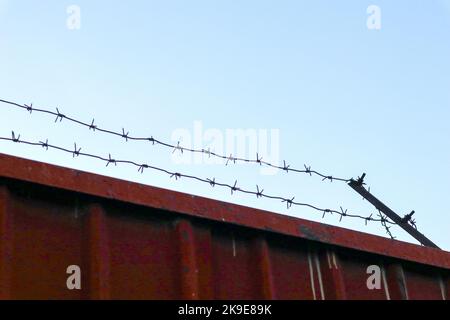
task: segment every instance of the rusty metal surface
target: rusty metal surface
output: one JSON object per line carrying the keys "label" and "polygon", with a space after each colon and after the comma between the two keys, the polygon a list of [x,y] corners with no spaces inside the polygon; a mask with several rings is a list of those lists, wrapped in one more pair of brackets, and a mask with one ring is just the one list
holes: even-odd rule
{"label": "rusty metal surface", "polygon": [[[0,298],[125,299],[389,299],[448,299],[450,287],[450,253],[322,224],[204,198],[82,172],[0,154]],[[69,290],[66,285],[67,276],[66,269],[70,265],[81,266],[82,290]],[[370,264],[380,266],[382,273],[381,289],[367,289],[367,268]]]}

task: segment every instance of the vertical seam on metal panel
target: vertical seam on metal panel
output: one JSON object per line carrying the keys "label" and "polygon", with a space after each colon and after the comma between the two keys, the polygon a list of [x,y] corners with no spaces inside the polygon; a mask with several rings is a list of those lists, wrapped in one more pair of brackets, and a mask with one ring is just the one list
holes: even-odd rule
{"label": "vertical seam on metal panel", "polygon": [[90,254],[89,258],[90,274],[90,297],[96,299],[110,299],[110,255],[105,218],[105,212],[102,206],[98,203],[90,205],[88,214],[89,224],[89,246]]}
{"label": "vertical seam on metal panel", "polygon": [[264,299],[275,299],[275,293],[273,281],[273,276],[271,262],[270,257],[269,246],[265,238],[260,238],[260,250],[261,254],[260,256],[261,262],[262,280]]}
{"label": "vertical seam on metal panel", "polygon": [[328,250],[326,250],[326,253],[328,265],[329,269],[332,269],[330,254]]}
{"label": "vertical seam on metal panel", "polygon": [[310,251],[308,249],[308,254],[307,252],[308,257],[308,261],[310,274],[311,286],[314,300],[318,300],[316,298],[315,286],[314,277],[314,272],[312,264]]}
{"label": "vertical seam on metal panel", "polygon": [[443,280],[442,276],[440,274],[438,278],[439,280],[439,284],[441,292],[442,298],[444,300],[446,300],[445,286]]}
{"label": "vertical seam on metal panel", "polygon": [[400,264],[400,271],[403,282],[404,287],[405,291],[406,300],[409,300],[409,295],[407,285],[406,279],[403,268]]}
{"label": "vertical seam on metal panel", "polygon": [[314,256],[316,267],[318,273],[318,277],[320,289],[321,295],[322,300],[325,300],[324,288],[323,287],[322,276],[320,268],[320,263],[319,261],[317,252],[314,252]]}
{"label": "vertical seam on metal panel", "polygon": [[342,270],[343,270],[339,265],[337,256],[334,250],[330,252],[330,258],[332,261],[332,268],[334,267],[334,270],[332,269],[332,274],[334,286],[335,293],[337,299],[341,299],[343,300],[347,299],[346,290],[344,279],[342,274]]}
{"label": "vertical seam on metal panel", "polygon": [[199,273],[197,262],[195,242],[195,234],[191,222],[186,220],[183,220],[178,222],[177,226],[179,239],[179,246],[181,261],[181,291],[182,299],[192,300],[193,299],[199,299],[199,284],[198,271]]}
{"label": "vertical seam on metal panel", "polygon": [[332,254],[333,262],[335,268],[338,269],[339,269],[337,263],[335,252],[333,250]]}
{"label": "vertical seam on metal panel", "polygon": [[233,257],[236,257],[236,243],[235,239],[234,234],[235,233],[231,232],[232,244]]}
{"label": "vertical seam on metal panel", "polygon": [[0,259],[0,299],[7,299],[11,298],[12,264],[13,247],[14,241],[12,232],[12,216],[9,209],[9,200],[10,196],[9,191],[6,185],[2,185],[0,188]]}
{"label": "vertical seam on metal panel", "polygon": [[385,268],[383,264],[381,264],[381,271],[383,282],[383,283],[385,290],[386,298],[387,300],[391,300],[389,290],[387,281],[386,277]]}

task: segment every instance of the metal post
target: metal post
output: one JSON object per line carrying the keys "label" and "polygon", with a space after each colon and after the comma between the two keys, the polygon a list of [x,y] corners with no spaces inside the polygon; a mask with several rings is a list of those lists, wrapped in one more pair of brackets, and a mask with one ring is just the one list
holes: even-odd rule
{"label": "metal post", "polygon": [[349,186],[362,196],[362,197],[370,202],[377,209],[383,213],[417,240],[422,244],[422,245],[439,249],[439,247],[430,240],[416,229],[410,224],[408,222],[414,212],[408,215],[403,218],[398,215],[374,196],[368,191],[364,187],[364,181],[365,173],[358,180],[350,179]]}

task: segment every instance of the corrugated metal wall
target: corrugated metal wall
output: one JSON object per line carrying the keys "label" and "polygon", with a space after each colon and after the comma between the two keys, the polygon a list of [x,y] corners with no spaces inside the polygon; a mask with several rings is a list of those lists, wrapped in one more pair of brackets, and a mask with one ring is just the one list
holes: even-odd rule
{"label": "corrugated metal wall", "polygon": [[[413,245],[356,232],[174,192],[140,185],[11,157],[0,155],[0,299],[46,299],[51,298],[76,299],[360,299],[448,299],[450,286],[450,256],[448,252]],[[69,265],[79,266],[81,271],[81,290],[69,290],[66,283],[69,276],[66,272]],[[378,265],[381,271],[380,289],[369,290],[366,283],[368,278],[367,266]]]}

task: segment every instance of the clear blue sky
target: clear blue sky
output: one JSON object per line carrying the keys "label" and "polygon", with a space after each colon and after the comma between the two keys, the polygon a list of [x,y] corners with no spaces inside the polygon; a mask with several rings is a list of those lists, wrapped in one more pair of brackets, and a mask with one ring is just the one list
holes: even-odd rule
{"label": "clear blue sky", "polygon": [[[419,229],[444,249],[450,250],[450,213],[448,207],[450,188],[450,1],[377,1],[132,1],[119,3],[108,1],[48,1],[0,0],[0,98],[51,108],[58,107],[64,112],[88,121],[94,118],[99,125],[118,130],[125,126],[133,135],[154,136],[170,142],[175,129],[193,130],[194,121],[200,121],[205,129],[268,129],[279,129],[280,159],[287,159],[292,166],[311,165],[313,169],[344,177],[355,177],[365,172],[373,193],[402,215],[415,210]],[[75,140],[86,151],[107,155],[109,151],[117,158],[131,158],[173,170],[232,183],[238,178],[240,187],[254,189],[257,183],[269,193],[295,197],[299,201],[366,214],[375,210],[344,184],[322,182],[317,178],[280,172],[270,176],[260,174],[259,168],[240,165],[178,165],[171,159],[171,151],[137,142],[124,143],[115,138],[90,132],[65,122],[54,125],[53,119],[0,105],[0,136],[9,136],[12,129],[31,141],[50,138],[50,142],[71,148]],[[304,208],[286,209],[284,204],[245,195],[230,196],[229,192],[185,180],[175,182],[164,175],[148,171],[142,176],[133,168],[123,166],[106,168],[96,161],[1,141],[1,152],[255,207],[385,236],[385,232],[378,223],[365,227],[363,221],[329,217],[322,221],[321,215]],[[81,30],[68,30],[66,23],[68,6],[73,4],[81,7]],[[368,6],[374,4],[381,8],[381,30],[369,30],[366,25]],[[392,229],[400,240],[416,242],[401,230]]]}

